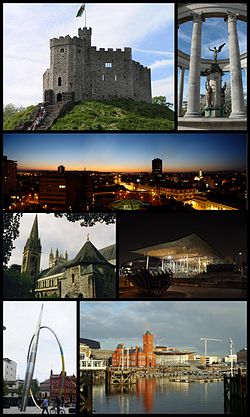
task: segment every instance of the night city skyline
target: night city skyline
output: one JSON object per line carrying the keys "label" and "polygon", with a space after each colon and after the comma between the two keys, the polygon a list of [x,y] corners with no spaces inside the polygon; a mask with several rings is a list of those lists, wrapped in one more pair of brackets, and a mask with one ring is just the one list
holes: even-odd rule
{"label": "night city skyline", "polygon": [[246,170],[246,134],[182,134],[178,133],[172,134],[62,134],[52,134],[4,134],[3,150],[8,159],[17,161],[19,170],[57,170],[58,165],[64,165],[66,170],[84,170],[116,172],[151,172],[151,159],[158,158],[163,159],[163,172],[192,172],[200,170],[211,171]]}

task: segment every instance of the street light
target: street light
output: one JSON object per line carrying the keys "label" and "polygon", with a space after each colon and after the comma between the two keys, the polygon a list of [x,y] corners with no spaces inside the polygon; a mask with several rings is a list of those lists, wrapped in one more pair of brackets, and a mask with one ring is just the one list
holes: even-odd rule
{"label": "street light", "polygon": [[242,261],[242,252],[239,252],[239,261],[240,265],[241,277],[243,276],[243,272]]}

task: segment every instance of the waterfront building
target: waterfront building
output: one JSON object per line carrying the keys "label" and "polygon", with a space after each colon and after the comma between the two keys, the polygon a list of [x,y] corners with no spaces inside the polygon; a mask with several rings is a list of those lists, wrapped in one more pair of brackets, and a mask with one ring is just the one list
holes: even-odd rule
{"label": "waterfront building", "polygon": [[115,367],[156,367],[156,355],[154,352],[154,337],[148,329],[143,336],[143,348],[136,346],[134,349],[133,347],[127,348],[125,347],[124,343],[119,343],[115,351],[112,355],[112,366]]}
{"label": "waterfront building", "polygon": [[176,240],[142,248],[131,251],[136,254],[141,255],[145,258],[145,263],[146,269],[150,269],[150,258],[158,259],[159,269],[164,271],[170,269],[175,277],[185,277],[197,275],[207,271],[208,264],[223,264],[222,256],[212,246],[199,236],[194,233]]}
{"label": "waterfront building", "polygon": [[237,352],[237,359],[238,363],[243,363],[241,364],[247,365],[247,348],[245,348],[241,349],[241,350]]}

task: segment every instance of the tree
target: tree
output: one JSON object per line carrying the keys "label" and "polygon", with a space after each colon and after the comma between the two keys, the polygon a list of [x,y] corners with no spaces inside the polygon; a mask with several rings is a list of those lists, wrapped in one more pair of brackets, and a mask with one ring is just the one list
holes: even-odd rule
{"label": "tree", "polygon": [[24,107],[18,107],[13,104],[10,103],[5,106],[4,105],[3,114],[3,120],[5,121],[13,116],[17,113],[24,110]]}
{"label": "tree", "polygon": [[30,387],[34,396],[36,396],[38,394],[39,390],[39,383],[37,379],[33,379],[31,383],[31,386]]}
{"label": "tree", "polygon": [[156,96],[152,98],[152,104],[157,104],[165,107],[170,108],[173,106],[173,103],[169,102],[167,102],[167,100],[165,96]]}
{"label": "tree", "polygon": [[3,379],[3,397],[8,395],[9,391],[9,390],[6,380]]}
{"label": "tree", "polygon": [[27,297],[32,298],[33,296],[32,292],[33,286],[33,282],[32,278],[26,275],[11,269],[11,267],[8,269],[4,269],[3,274],[3,291],[4,297],[17,298],[25,298]]}
{"label": "tree", "polygon": [[22,215],[22,213],[4,213],[3,216],[3,266],[5,270],[7,268],[7,264],[10,258],[12,250],[14,249],[14,246],[13,242],[19,235],[19,231],[20,219]]}
{"label": "tree", "polygon": [[81,220],[83,221],[79,224],[83,227],[90,227],[94,226],[97,222],[108,224],[114,224],[116,221],[116,215],[112,213],[55,213],[55,217],[66,217],[68,221],[75,222]]}

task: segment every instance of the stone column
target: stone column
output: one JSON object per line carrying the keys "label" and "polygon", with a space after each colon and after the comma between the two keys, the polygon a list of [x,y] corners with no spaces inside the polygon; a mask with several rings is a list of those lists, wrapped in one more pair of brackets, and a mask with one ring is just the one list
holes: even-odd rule
{"label": "stone column", "polygon": [[181,67],[180,68],[180,74],[179,83],[178,100],[178,116],[181,117],[182,115],[183,96],[184,86],[184,78],[185,68]]}
{"label": "stone column", "polygon": [[189,69],[188,90],[187,107],[187,111],[185,117],[201,117],[200,108],[200,85],[201,51],[201,33],[202,23],[204,19],[202,15],[194,15],[193,20],[193,26],[191,46],[190,64]]}
{"label": "stone column", "polygon": [[228,26],[229,55],[230,65],[230,72],[231,94],[231,99],[232,111],[229,117],[232,118],[238,118],[247,117],[244,109],[243,86],[241,69],[240,54],[238,38],[237,27],[236,23],[237,21],[237,15],[228,11],[227,16]]}

